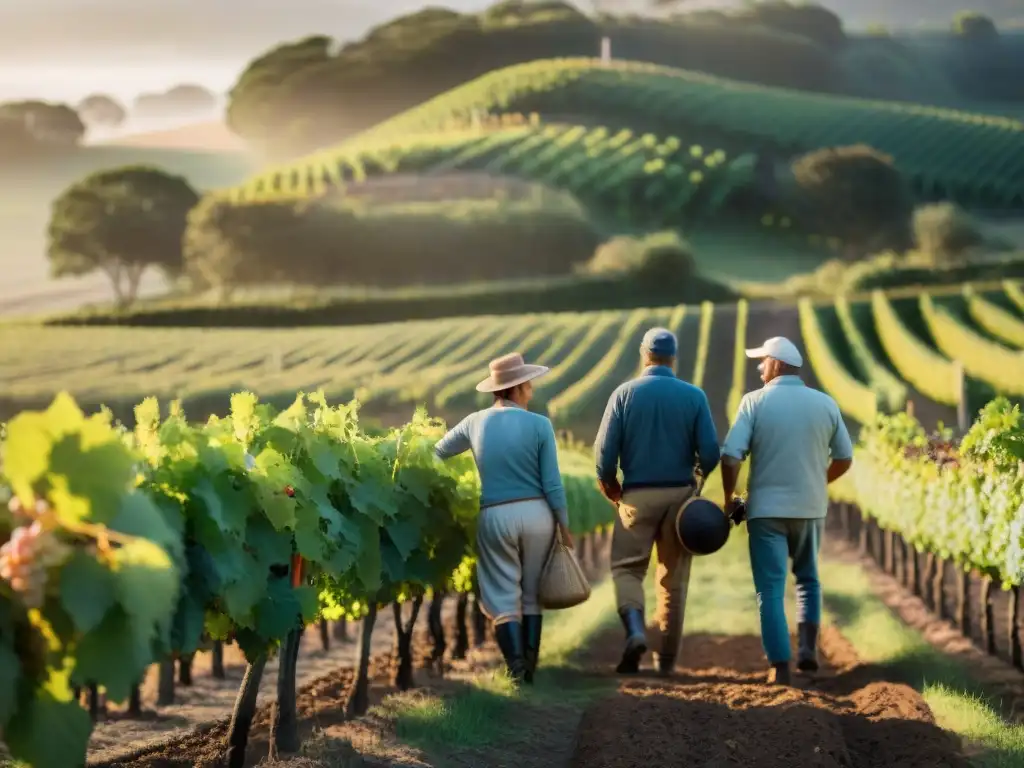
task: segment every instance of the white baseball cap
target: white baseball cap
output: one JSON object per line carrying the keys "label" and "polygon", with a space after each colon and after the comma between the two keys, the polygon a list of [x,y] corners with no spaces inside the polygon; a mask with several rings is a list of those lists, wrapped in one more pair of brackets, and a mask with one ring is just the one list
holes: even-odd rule
{"label": "white baseball cap", "polygon": [[802,355],[794,344],[784,337],[772,337],[765,341],[760,347],[746,350],[746,357],[756,359],[771,358],[794,367],[801,367],[803,363]]}

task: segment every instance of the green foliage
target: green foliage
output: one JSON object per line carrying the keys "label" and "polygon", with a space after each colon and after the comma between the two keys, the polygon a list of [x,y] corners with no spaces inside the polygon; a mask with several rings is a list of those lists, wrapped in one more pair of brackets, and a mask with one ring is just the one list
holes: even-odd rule
{"label": "green foliage", "polygon": [[942,267],[960,263],[968,250],[984,243],[984,238],[978,226],[971,216],[957,206],[951,203],[941,203],[919,207],[914,212],[912,222],[915,247],[928,259],[931,265]]}
{"label": "green foliage", "polygon": [[[784,157],[822,149],[865,144],[890,157],[919,197],[952,199],[965,205],[1018,210],[1024,201],[1015,181],[1024,170],[1024,125],[1016,118],[895,102],[819,95],[721,80],[699,73],[616,59],[606,65],[589,58],[537,61],[495,70],[457,87],[374,127],[345,146],[387,147],[412,134],[466,127],[472,115],[539,115],[541,119],[561,120],[566,115],[586,115],[593,121],[685,136],[691,141]],[[974,148],[966,155],[962,147]]]}
{"label": "green foliage", "polygon": [[217,107],[217,97],[204,87],[193,84],[181,84],[173,87],[162,93],[145,93],[138,96],[133,103],[132,110],[136,117],[144,119],[157,119],[178,118],[199,113],[209,113]]}
{"label": "green foliage", "polygon": [[[712,24],[684,17],[670,20],[613,17],[589,18],[568,3],[499,4],[475,16],[431,8],[394,20],[370,31],[365,38],[334,50],[334,41],[321,36],[285,43],[251,61],[231,91],[227,120],[234,131],[257,144],[289,155],[329,145],[473,78],[502,67],[557,56],[594,56],[600,38],[608,35],[614,42],[614,58],[695,69],[751,82],[828,91],[841,84],[831,52],[811,39],[835,35],[828,22],[802,10],[765,16],[766,25],[746,19],[721,19]],[[367,93],[377,93],[381,98],[365,99]]]}
{"label": "green foliage", "polygon": [[208,197],[191,213],[185,239],[187,270],[198,285],[215,287],[223,296],[243,287],[257,285],[334,285],[392,287],[404,285],[447,284],[565,274],[590,255],[600,240],[599,232],[584,210],[568,195],[543,191],[535,196],[514,200],[472,200],[388,205],[320,199],[307,202],[268,202],[236,207]]}
{"label": "green foliage", "polygon": [[1001,581],[1005,587],[1024,584],[1024,518],[1018,513],[1024,500],[1024,471],[1019,460],[1022,430],[1019,410],[1003,399],[987,405],[962,443],[959,457],[936,462],[925,450],[929,441],[921,425],[905,413],[881,418],[861,432],[851,475],[852,499],[884,528],[897,531],[915,546],[988,574]]}
{"label": "green foliage", "polygon": [[985,383],[1001,394],[1024,395],[1024,360],[1018,351],[991,340],[973,328],[962,302],[956,297],[943,302],[922,293],[920,300],[921,311],[939,350],[950,359],[959,361],[969,375]]}
{"label": "green foliage", "polygon": [[602,244],[582,269],[585,273],[597,275],[618,275],[632,278],[639,283],[647,283],[653,286],[663,285],[667,282],[682,282],[691,279],[695,270],[694,257],[690,245],[674,230],[650,233],[641,237],[620,236]]}
{"label": "green foliage", "polygon": [[817,150],[795,160],[791,166],[797,190],[794,206],[798,218],[805,219],[811,231],[820,231],[836,237],[859,250],[859,255],[891,248],[901,250],[907,244],[909,223],[913,204],[908,184],[894,164],[893,158],[864,145]]}
{"label": "green foliage", "polygon": [[142,275],[148,267],[157,267],[169,275],[177,274],[182,266],[182,240],[187,212],[198,202],[198,196],[185,179],[148,166],[135,166],[93,173],[70,187],[54,201],[48,229],[48,256],[53,277],[78,276],[100,270],[110,279],[119,305],[131,303],[136,296]]}
{"label": "green foliage", "polygon": [[92,682],[105,687],[111,700],[124,700],[153,657],[156,649],[169,643],[182,562],[182,549],[172,522],[158,505],[132,485],[136,459],[103,413],[86,418],[69,397],[61,394],[46,411],[21,413],[9,422],[2,445],[0,539],[6,542],[30,525],[40,526],[64,553],[57,559],[9,563],[16,573],[43,586],[42,604],[31,606],[8,573],[0,584],[0,713],[0,727],[13,756],[38,768],[62,768],[82,762],[91,728],[88,716],[74,699],[71,686]]}
{"label": "green foliage", "polygon": [[[356,404],[329,407],[321,393],[299,397],[280,413],[245,392],[232,395],[230,414],[193,426],[176,403],[164,418],[154,397],[137,405],[134,431],[111,427],[109,411],[86,418],[67,394],[59,395],[47,411],[21,413],[9,422],[0,444],[2,508],[0,512],[0,662],[0,724],[13,757],[37,768],[63,768],[83,762],[91,727],[87,713],[74,700],[71,687],[97,683],[113,701],[126,699],[148,665],[171,652],[192,653],[203,638],[234,639],[250,660],[265,655],[296,627],[318,617],[360,616],[370,602],[391,602],[451,583],[464,590],[471,586],[479,482],[471,453],[443,463],[432,452],[445,426],[419,410],[408,424],[377,437],[360,429]],[[581,457],[568,457],[576,478],[566,477],[574,530],[585,534],[611,521],[611,507],[596,491],[588,464],[585,480],[579,470]],[[27,527],[46,550],[24,546]]]}
{"label": "green foliage", "polygon": [[991,42],[997,39],[999,34],[995,24],[991,18],[983,14],[973,11],[962,11],[953,19],[953,32],[968,41],[977,42]]}

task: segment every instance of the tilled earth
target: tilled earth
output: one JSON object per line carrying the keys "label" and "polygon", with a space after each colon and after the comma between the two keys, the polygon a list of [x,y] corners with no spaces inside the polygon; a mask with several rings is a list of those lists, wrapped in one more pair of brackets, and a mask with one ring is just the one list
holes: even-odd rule
{"label": "tilled earth", "polygon": [[[827,663],[814,679],[796,679],[796,687],[788,688],[764,685],[765,662],[758,638],[746,636],[689,636],[684,642],[684,665],[670,681],[644,675],[621,683],[616,694],[594,703],[583,715],[571,764],[575,768],[624,768],[685,765],[697,768],[739,767],[760,768],[968,768],[957,739],[937,726],[927,705],[916,691],[905,685],[885,681],[881,670],[858,664],[849,644],[835,631],[826,631],[821,643]],[[595,662],[604,666],[612,665],[621,640],[617,635],[595,645]]]}

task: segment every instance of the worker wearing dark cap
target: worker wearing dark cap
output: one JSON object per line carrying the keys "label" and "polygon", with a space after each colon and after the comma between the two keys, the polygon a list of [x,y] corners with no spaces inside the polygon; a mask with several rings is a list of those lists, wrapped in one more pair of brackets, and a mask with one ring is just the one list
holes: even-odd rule
{"label": "worker wearing dark cap", "polygon": [[[656,671],[668,676],[674,668],[681,640],[691,556],[682,549],[674,529],[675,513],[696,491],[695,466],[706,478],[717,466],[721,456],[716,431],[705,392],[675,376],[676,337],[664,328],[653,328],[645,334],[640,351],[644,368],[638,377],[618,387],[609,399],[595,444],[597,478],[606,496],[619,507],[613,530],[611,565],[618,609],[626,633],[625,647],[617,671],[622,674],[636,674],[647,647],[645,627],[643,582],[654,548],[657,556],[657,611],[655,619],[660,631]],[[620,468],[623,476],[621,484],[617,476]]]}

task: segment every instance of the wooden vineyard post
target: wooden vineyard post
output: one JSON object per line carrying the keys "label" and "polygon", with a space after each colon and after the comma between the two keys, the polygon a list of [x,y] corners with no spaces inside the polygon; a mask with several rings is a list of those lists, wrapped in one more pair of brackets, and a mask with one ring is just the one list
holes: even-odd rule
{"label": "wooden vineyard post", "polygon": [[919,554],[916,545],[911,544],[911,550],[910,554],[912,562],[911,581],[910,585],[912,593],[916,596],[921,596],[921,585],[919,563]]}
{"label": "wooden vineyard post", "polygon": [[859,533],[859,539],[858,546],[861,556],[867,556],[868,550],[869,520],[863,517],[862,515]]}
{"label": "wooden vineyard post", "polygon": [[1024,668],[1024,658],[1022,658],[1022,653],[1020,633],[1020,587],[1014,586],[1011,591],[1010,596],[1010,603],[1008,612],[1009,616],[1009,641],[1011,656],[1011,661],[1014,667],[1019,670]]}
{"label": "wooden vineyard post", "polygon": [[167,706],[173,704],[175,700],[175,663],[173,657],[167,657],[160,662],[159,667],[158,692],[157,704],[160,706]]}
{"label": "wooden vineyard post", "polygon": [[366,713],[369,705],[369,665],[372,648],[372,634],[378,611],[377,601],[371,600],[366,615],[362,620],[357,653],[358,662],[356,679],[345,705],[346,714],[350,717],[360,716]]}
{"label": "wooden vineyard post", "polygon": [[324,651],[329,651],[330,647],[330,631],[328,619],[320,619],[319,626],[321,644]]}
{"label": "wooden vineyard post", "polygon": [[224,665],[223,640],[215,640],[212,646],[212,676],[216,679],[225,679],[226,675]]}
{"label": "wooden vineyard post", "polygon": [[935,571],[931,587],[934,604],[934,611],[936,615],[940,620],[946,618],[946,614],[944,596],[945,592],[944,585],[944,579],[946,567],[946,559],[941,557],[935,557]]}
{"label": "wooden vineyard post", "polygon": [[958,581],[957,604],[957,612],[956,623],[961,632],[965,637],[969,636],[970,626],[970,573],[968,570],[961,568]]}
{"label": "wooden vineyard post", "polygon": [[465,659],[469,649],[469,631],[468,624],[469,592],[463,592],[458,594],[457,598],[456,617],[456,641],[452,656],[453,659]]}
{"label": "wooden vineyard post", "polygon": [[883,532],[884,568],[887,573],[891,575],[895,575],[895,555],[894,550],[895,546],[894,535],[891,529],[885,529]]}
{"label": "wooden vineyard post", "polygon": [[921,584],[922,592],[922,596],[927,607],[934,612],[935,608],[934,591],[934,579],[936,560],[934,553],[928,552],[926,555],[926,563],[924,577]]}
{"label": "wooden vineyard post", "polygon": [[991,655],[995,655],[996,649],[992,602],[991,600],[992,584],[992,578],[987,575],[983,577],[981,592],[981,616],[982,634],[984,638],[986,652]]}

